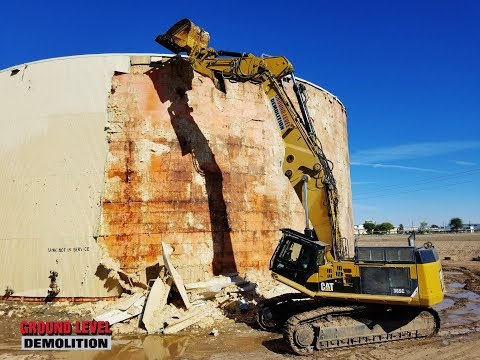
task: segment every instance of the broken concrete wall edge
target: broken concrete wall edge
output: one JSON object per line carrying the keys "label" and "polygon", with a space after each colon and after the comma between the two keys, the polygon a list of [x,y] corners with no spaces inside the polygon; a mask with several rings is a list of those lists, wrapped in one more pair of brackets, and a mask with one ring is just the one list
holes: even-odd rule
{"label": "broken concrete wall edge", "polygon": [[[50,58],[27,62],[16,65],[14,65],[4,69],[0,69],[0,73],[13,70],[23,66],[39,63],[51,61],[61,60],[73,58],[92,57],[122,56],[139,56],[162,57],[168,57],[170,58],[179,55],[160,53],[104,53],[100,54],[92,54],[72,55]],[[347,111],[344,105],[339,99],[339,98],[327,90],[316,84],[299,77],[296,77],[296,80],[309,85],[313,86],[313,87],[326,93],[331,96],[341,105],[345,112]],[[186,57],[185,55],[181,55],[182,57]]]}

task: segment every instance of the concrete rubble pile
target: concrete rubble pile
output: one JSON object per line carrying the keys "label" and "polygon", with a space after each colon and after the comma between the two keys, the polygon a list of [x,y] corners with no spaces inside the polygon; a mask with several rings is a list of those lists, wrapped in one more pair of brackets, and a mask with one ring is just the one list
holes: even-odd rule
{"label": "concrete rubble pile", "polygon": [[162,257],[159,261],[161,271],[158,277],[149,283],[147,289],[138,290],[129,294],[124,293],[120,299],[115,302],[101,301],[90,305],[89,311],[97,321],[108,321],[112,326],[113,333],[131,333],[138,332],[151,334],[155,333],[174,334],[194,325],[201,329],[211,329],[210,333],[213,337],[218,335],[218,330],[214,328],[215,322],[227,318],[238,320],[253,324],[256,304],[263,299],[294,291],[280,284],[257,270],[249,270],[242,277],[235,273],[227,276],[216,276],[207,281],[185,284],[172,263],[170,256],[173,252],[172,246],[162,242]]}

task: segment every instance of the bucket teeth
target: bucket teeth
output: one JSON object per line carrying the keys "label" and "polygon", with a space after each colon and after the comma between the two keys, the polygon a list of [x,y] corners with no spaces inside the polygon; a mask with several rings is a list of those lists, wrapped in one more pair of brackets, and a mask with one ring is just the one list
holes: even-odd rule
{"label": "bucket teeth", "polygon": [[168,36],[164,35],[158,35],[155,41],[164,47],[173,52],[176,54],[178,54],[182,52],[184,52],[187,50],[183,47],[181,47],[174,43]]}
{"label": "bucket teeth", "polygon": [[177,54],[181,52],[191,53],[193,49],[202,49],[207,48],[210,38],[209,33],[191,22],[189,19],[182,19],[171,27],[165,34],[157,36],[155,41],[173,52]]}

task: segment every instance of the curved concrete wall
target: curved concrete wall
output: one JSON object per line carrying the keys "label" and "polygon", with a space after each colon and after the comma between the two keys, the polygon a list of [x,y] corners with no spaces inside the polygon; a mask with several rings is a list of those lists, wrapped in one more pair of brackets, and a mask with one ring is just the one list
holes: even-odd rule
{"label": "curved concrete wall", "polygon": [[[47,294],[50,271],[58,271],[59,296],[100,297],[119,294],[119,282],[126,277],[113,275],[118,271],[143,284],[153,274],[161,251],[161,240],[174,246],[174,261],[187,282],[199,280],[218,273],[244,270],[249,267],[266,269],[279,236],[279,228],[288,226],[301,231],[304,225],[302,207],[281,170],[283,147],[273,116],[259,87],[251,84],[227,83],[227,94],[217,91],[210,80],[192,72],[185,62],[162,56],[101,55],[63,58],[27,64],[0,72],[0,162],[2,169],[0,176],[2,206],[0,210],[0,286],[13,288],[16,295],[43,297]],[[308,84],[310,110],[327,155],[333,162],[340,193],[341,229],[350,240],[353,236],[349,168],[345,110],[336,98],[320,88]]]}

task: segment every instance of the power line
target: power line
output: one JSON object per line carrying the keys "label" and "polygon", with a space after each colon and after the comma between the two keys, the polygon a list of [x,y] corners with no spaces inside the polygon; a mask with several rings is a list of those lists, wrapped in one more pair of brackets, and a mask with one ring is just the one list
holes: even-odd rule
{"label": "power line", "polygon": [[406,184],[394,184],[381,187],[377,187],[370,191],[366,191],[358,193],[355,193],[355,195],[359,195],[380,193],[386,190],[394,190],[404,188],[409,188],[413,186],[422,185],[428,183],[442,182],[457,178],[461,178],[472,175],[478,172],[480,172],[480,168],[476,168],[478,169],[474,169],[461,172],[430,178],[412,183]]}
{"label": "power line", "polygon": [[460,185],[461,184],[469,183],[473,182],[473,180],[470,180],[466,181],[437,186],[415,189],[410,189],[402,191],[392,193],[369,196],[359,197],[361,198],[354,197],[354,200],[362,200],[374,198],[385,197],[395,197],[399,195],[400,194],[405,194],[415,192],[432,190],[436,189],[443,188]]}

